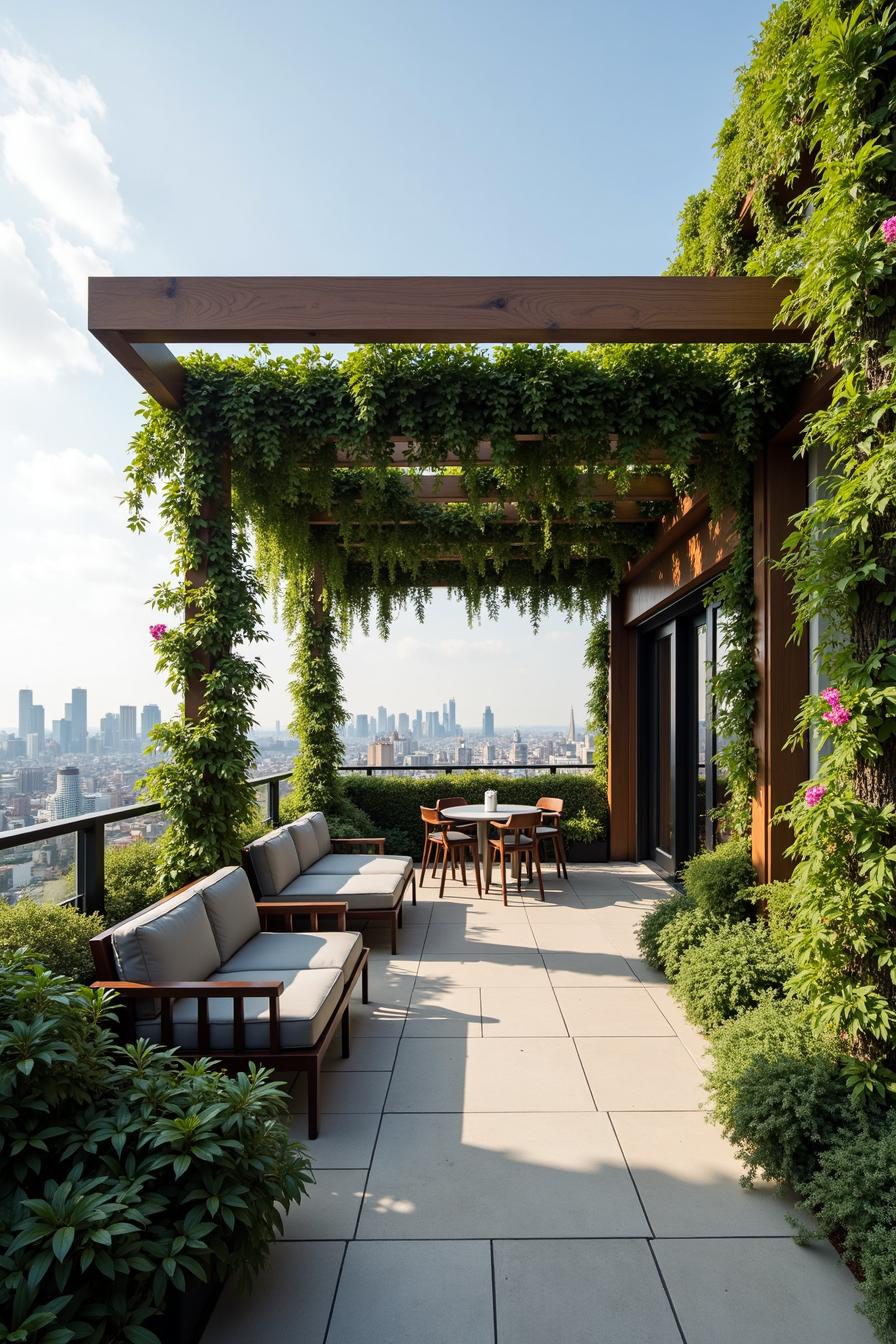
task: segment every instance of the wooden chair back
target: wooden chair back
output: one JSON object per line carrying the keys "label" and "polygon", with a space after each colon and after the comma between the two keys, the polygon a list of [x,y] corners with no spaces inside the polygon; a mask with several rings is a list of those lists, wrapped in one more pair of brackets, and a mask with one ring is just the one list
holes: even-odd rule
{"label": "wooden chair back", "polygon": [[443,821],[439,813],[438,806],[434,808],[428,807],[421,805],[420,809],[421,819],[426,827],[437,827],[441,825]]}
{"label": "wooden chair back", "polygon": [[437,811],[440,812],[444,809],[450,807],[463,807],[468,806],[468,799],[461,797],[451,797],[447,798],[441,798],[437,800],[435,806]]}
{"label": "wooden chair back", "polygon": [[541,823],[541,812],[529,812],[516,814],[511,813],[501,821],[491,820],[491,826],[500,832],[524,833],[534,829]]}
{"label": "wooden chair back", "polygon": [[562,816],[564,806],[564,802],[562,798],[550,797],[542,797],[537,801],[536,805],[546,815],[545,820],[558,825]]}

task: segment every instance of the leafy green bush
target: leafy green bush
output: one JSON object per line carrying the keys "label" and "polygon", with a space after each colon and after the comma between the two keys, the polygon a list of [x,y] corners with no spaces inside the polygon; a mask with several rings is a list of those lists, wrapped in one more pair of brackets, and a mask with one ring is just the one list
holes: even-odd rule
{"label": "leafy green bush", "polygon": [[567,843],[590,844],[599,841],[605,837],[606,829],[605,821],[583,810],[563,821],[563,829]]}
{"label": "leafy green bush", "polygon": [[765,926],[742,922],[721,927],[683,955],[674,988],[688,1015],[695,1024],[705,1029],[711,1029],[757,1005],[765,992],[783,998],[784,984],[793,971],[793,962],[774,942]]}
{"label": "leafy green bush", "polygon": [[796,929],[798,910],[796,896],[792,886],[785,882],[773,882],[752,888],[751,896],[756,906],[764,910],[765,920],[776,943],[783,948],[787,948]]}
{"label": "leafy green bush", "polygon": [[716,931],[720,926],[719,922],[706,915],[702,910],[696,908],[689,910],[683,910],[661,930],[658,941],[659,954],[666,977],[672,982],[677,978],[683,957],[690,949],[699,945],[711,933]]}
{"label": "leafy green bush", "polygon": [[14,906],[0,905],[0,963],[6,963],[18,949],[27,948],[31,956],[39,960],[54,973],[87,984],[96,977],[92,957],[88,944],[89,939],[103,930],[103,920],[97,913],[86,917],[72,906],[44,905],[25,899]]}
{"label": "leafy green bush", "polygon": [[696,908],[696,901],[694,897],[682,892],[677,892],[663,900],[643,917],[636,934],[639,948],[648,964],[658,971],[665,971],[664,962],[660,952],[659,941],[661,935],[670,923],[677,920],[681,914],[693,912]]}
{"label": "leafy green bush", "polygon": [[821,1053],[827,1058],[836,1059],[839,1052],[834,1033],[820,1034],[811,1022],[807,1007],[802,1001],[783,1000],[767,994],[761,998],[757,1006],[725,1022],[711,1033],[713,1064],[707,1076],[707,1087],[715,1119],[722,1125],[729,1124],[739,1078],[755,1061],[805,1057]]}
{"label": "leafy green bush", "polygon": [[166,894],[159,888],[158,848],[154,842],[139,840],[123,848],[111,848],[105,852],[105,913],[107,926],[129,917]]}
{"label": "leafy green bush", "polygon": [[842,1237],[845,1257],[859,1264],[865,1277],[861,1285],[864,1301],[863,1308],[881,1341],[891,1344],[896,1340],[896,1155],[896,1114],[891,1110],[884,1121],[869,1125],[864,1132],[839,1135],[822,1155],[817,1173],[800,1190],[807,1208],[815,1214],[821,1235]]}
{"label": "leafy green bush", "polygon": [[420,805],[433,806],[439,797],[464,796],[472,803],[480,803],[486,789],[496,789],[500,803],[515,802],[533,804],[543,795],[563,798],[565,815],[584,813],[598,822],[601,828],[596,838],[603,838],[607,835],[608,813],[606,793],[590,771],[552,775],[548,774],[514,777],[499,773],[458,771],[452,774],[414,778],[380,777],[358,774],[345,777],[342,781],[345,796],[364,810],[374,822],[374,834],[404,833],[410,843],[401,851],[420,859],[422,852],[422,825],[420,819]]}
{"label": "leafy green bush", "polygon": [[151,1326],[170,1294],[213,1276],[255,1274],[264,1261],[268,1244],[282,1225],[278,1206],[300,1199],[310,1178],[307,1155],[287,1137],[285,1096],[268,1071],[253,1068],[233,1079],[203,1060],[191,1064],[143,1041],[125,1050],[115,1046],[103,995],[56,976],[18,955],[0,970],[0,1296],[0,1337],[44,1344],[87,1338],[94,1344],[159,1344]]}
{"label": "leafy green bush", "polygon": [[[326,814],[330,834],[335,838],[347,838],[384,836],[386,843],[386,852],[393,854],[411,854],[413,842],[408,834],[398,828],[379,825],[361,808],[347,798],[343,798]],[[298,792],[294,791],[281,803],[280,816],[283,823],[296,819],[305,809],[300,808]]]}
{"label": "leafy green bush", "polygon": [[695,855],[684,867],[682,876],[686,891],[695,898],[698,906],[707,916],[718,921],[725,919],[736,920],[751,918],[754,912],[750,894],[745,890],[755,884],[756,874],[752,864],[750,842],[744,839],[732,839],[712,850]]}

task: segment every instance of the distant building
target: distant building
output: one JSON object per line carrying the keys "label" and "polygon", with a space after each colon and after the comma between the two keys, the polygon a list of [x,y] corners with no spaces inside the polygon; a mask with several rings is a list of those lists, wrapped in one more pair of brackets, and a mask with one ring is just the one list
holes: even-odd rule
{"label": "distant building", "polygon": [[472,764],[472,750],[469,746],[468,748],[462,740],[454,749],[453,754],[454,763],[464,766],[468,766]]}
{"label": "distant building", "polygon": [[128,705],[120,705],[118,721],[119,743],[122,748],[135,751],[137,746],[137,713],[136,706]]}
{"label": "distant building", "polygon": [[438,711],[428,711],[426,717],[426,723],[425,736],[432,738],[437,738],[440,734],[440,723]]}
{"label": "distant building", "polygon": [[39,760],[42,754],[40,738],[36,732],[32,732],[28,734],[26,741],[26,753],[29,760]]}
{"label": "distant building", "polygon": [[416,768],[422,769],[431,767],[434,763],[434,759],[432,753],[421,751],[411,752],[410,763]]}
{"label": "distant building", "polygon": [[494,714],[490,706],[487,705],[483,713],[482,722],[482,736],[487,739],[495,736],[495,725]]}
{"label": "distant building", "polygon": [[119,744],[119,716],[109,712],[100,719],[100,735],[103,751],[115,751]]}
{"label": "distant building", "polygon": [[381,768],[394,766],[394,745],[392,739],[378,740],[368,745],[367,753],[367,765]]}
{"label": "distant building", "polygon": [[484,745],[482,753],[483,763],[488,765],[497,763],[497,749],[494,743],[489,742]]}
{"label": "distant building", "polygon": [[18,723],[17,736],[25,742],[32,729],[33,692],[27,689],[23,689],[18,691]]}
{"label": "distant building", "polygon": [[386,729],[386,735],[391,736],[396,730],[396,720],[394,714],[389,714],[387,718]]}
{"label": "distant building", "polygon": [[73,688],[71,694],[72,752],[84,754],[87,747],[87,693],[85,688]]}
{"label": "distant building", "polygon": [[516,765],[526,765],[528,761],[528,745],[521,740],[519,729],[517,728],[514,732],[510,750],[510,763]]}
{"label": "distant building", "polygon": [[36,735],[38,742],[37,752],[38,756],[43,754],[45,743],[45,711],[43,705],[32,705],[30,733]]}
{"label": "distant building", "polygon": [[454,735],[456,730],[456,703],[453,697],[448,701],[448,727],[450,735]]}
{"label": "distant building", "polygon": [[397,723],[397,727],[400,738],[407,739],[410,735],[410,721],[408,713],[399,713]]}
{"label": "distant building", "polygon": [[365,740],[370,737],[368,714],[356,714],[355,727],[355,736],[360,739]]}
{"label": "distant building", "polygon": [[71,751],[71,723],[70,719],[62,719],[52,721],[52,737],[57,743],[62,754],[69,754]]}
{"label": "distant building", "polygon": [[79,768],[72,766],[64,766],[57,771],[56,792],[49,800],[48,807],[51,820],[60,820],[79,815],[82,810],[82,796]]}
{"label": "distant building", "polygon": [[161,712],[159,706],[155,704],[147,704],[142,707],[140,725],[140,736],[145,741],[147,740],[151,729],[161,722]]}
{"label": "distant building", "polygon": [[571,705],[570,712],[569,723],[567,737],[568,742],[576,742],[576,732],[573,708]]}
{"label": "distant building", "polygon": [[422,709],[417,709],[415,715],[412,726],[412,735],[418,739],[423,736],[424,726],[424,721]]}
{"label": "distant building", "polygon": [[377,734],[381,736],[387,732],[387,708],[381,705],[377,709],[376,724],[377,722]]}

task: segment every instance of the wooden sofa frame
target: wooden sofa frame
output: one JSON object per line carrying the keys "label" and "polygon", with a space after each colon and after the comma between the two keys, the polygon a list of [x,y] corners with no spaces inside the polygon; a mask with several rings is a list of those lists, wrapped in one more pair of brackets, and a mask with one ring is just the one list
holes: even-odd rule
{"label": "wooden sofa frame", "polygon": [[[412,889],[412,906],[417,904],[415,867],[412,862],[411,873],[405,880],[398,902],[394,907],[366,909],[352,912],[351,916],[353,923],[369,920],[386,921],[390,922],[391,950],[393,955],[397,954],[397,930],[403,926],[402,905],[409,883]],[[332,852],[353,852],[363,847],[372,848],[385,858],[385,837],[331,837]],[[247,846],[241,850],[243,867],[247,874],[258,907],[283,907],[288,904],[273,897],[263,896],[260,892]],[[314,908],[321,913],[327,913],[328,901],[316,902]],[[311,903],[298,902],[297,908],[303,907],[310,912],[312,908]],[[333,909],[344,904],[335,896],[333,900]],[[316,928],[317,924],[313,922],[311,928]]]}
{"label": "wooden sofa frame", "polygon": [[[111,935],[131,917],[93,937],[89,942],[98,978],[91,988],[113,991],[122,999],[127,1014],[118,1024],[126,1040],[134,1041],[140,1034],[140,1021],[135,1014],[138,1001],[157,999],[161,1001],[161,1045],[171,1048],[174,1044],[173,1004],[180,998],[197,999],[197,1047],[177,1047],[185,1059],[211,1055],[231,1073],[246,1069],[250,1061],[282,1071],[306,1072],[308,1081],[308,1138],[313,1141],[319,1134],[320,1077],[323,1059],[340,1023],[342,1058],[350,1056],[350,999],[360,976],[362,983],[362,1002],[368,1003],[368,949],[363,947],[338,1003],[317,1041],[310,1047],[289,1049],[281,1046],[279,1001],[284,989],[283,980],[246,981],[242,980],[157,983],[142,983],[118,980]],[[287,918],[292,930],[295,914],[311,917],[312,929],[317,930],[319,914],[336,917],[338,931],[346,931],[346,903],[280,902],[257,906],[263,931],[273,915]],[[211,1050],[208,1002],[214,998],[230,998],[233,1003],[234,1049]],[[245,1043],[244,1001],[248,998],[267,998],[269,1003],[269,1037],[267,1046],[247,1051]]]}

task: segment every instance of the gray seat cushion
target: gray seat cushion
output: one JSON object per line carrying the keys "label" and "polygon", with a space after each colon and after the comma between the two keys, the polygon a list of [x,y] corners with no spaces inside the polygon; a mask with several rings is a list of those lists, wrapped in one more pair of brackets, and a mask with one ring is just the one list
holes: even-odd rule
{"label": "gray seat cushion", "polygon": [[284,828],[290,835],[295,846],[302,873],[310,868],[320,857],[320,853],[317,835],[310,821],[306,816],[294,822],[289,824]]}
{"label": "gray seat cushion", "polygon": [[358,875],[372,875],[387,874],[400,875],[407,878],[413,870],[413,860],[408,856],[386,856],[344,853],[331,853],[320,859],[307,874],[303,871],[303,875],[320,876],[333,874]]}
{"label": "gray seat cushion", "polygon": [[[279,997],[281,1047],[287,1049],[308,1048],[316,1043],[337,1006],[344,989],[343,977],[339,971],[327,969],[299,970],[273,970],[244,971],[239,975],[216,973],[211,980],[282,980],[285,992]],[[244,1000],[246,1053],[270,1048],[268,998],[250,998]],[[233,1000],[226,998],[209,1000],[210,1052],[233,1048]],[[194,1051],[197,1047],[197,1000],[181,999],[173,1005],[174,1044]],[[141,1033],[153,1040],[159,1040],[159,1019],[141,1026]]]}
{"label": "gray seat cushion", "polygon": [[281,968],[289,970],[312,969],[336,969],[349,976],[359,960],[363,946],[361,934],[353,932],[270,932],[264,931],[245,943],[221,968],[221,975],[239,978],[244,970],[270,970]]}
{"label": "gray seat cushion", "polygon": [[223,963],[248,941],[260,933],[260,922],[256,905],[246,873],[242,868],[231,867],[218,870],[199,891],[211,926],[221,959]]}
{"label": "gray seat cushion", "polygon": [[286,887],[279,895],[283,899],[295,900],[322,901],[330,900],[347,902],[350,911],[391,908],[398,904],[406,882],[401,875],[384,874],[372,875],[333,874],[318,876],[313,874],[304,874]]}
{"label": "gray seat cushion", "polygon": [[301,867],[295,845],[290,834],[283,828],[267,835],[249,845],[247,850],[261,896],[275,895],[300,875]]}

